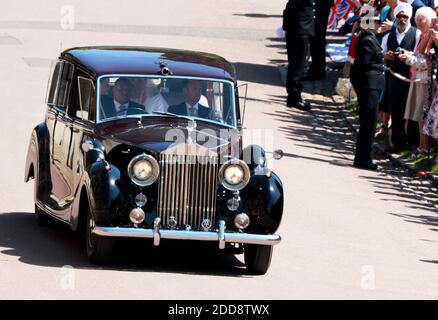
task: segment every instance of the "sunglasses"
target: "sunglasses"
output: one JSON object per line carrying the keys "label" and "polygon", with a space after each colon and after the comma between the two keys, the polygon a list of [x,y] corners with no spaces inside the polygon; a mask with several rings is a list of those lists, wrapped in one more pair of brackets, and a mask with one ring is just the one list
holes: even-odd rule
{"label": "sunglasses", "polygon": [[400,14],[395,17],[398,19],[409,19],[409,16],[405,15],[402,15]]}

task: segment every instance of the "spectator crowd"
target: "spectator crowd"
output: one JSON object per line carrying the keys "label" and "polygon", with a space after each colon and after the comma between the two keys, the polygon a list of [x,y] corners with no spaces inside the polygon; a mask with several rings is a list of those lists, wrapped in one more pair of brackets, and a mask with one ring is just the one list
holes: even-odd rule
{"label": "spectator crowd", "polygon": [[[352,28],[353,36],[357,40],[362,33],[372,30],[379,42],[386,66],[385,77],[385,85],[379,98],[379,120],[382,126],[375,136],[382,137],[391,132],[390,141],[390,147],[386,150],[391,153],[397,153],[407,149],[412,149],[412,157],[420,157],[426,155],[430,149],[429,142],[438,139],[438,96],[437,83],[438,25],[437,15],[438,9],[438,1],[416,0],[376,0],[366,1],[362,0],[357,4],[360,6],[352,20],[356,18]],[[438,163],[438,154],[434,161]],[[357,41],[350,42],[357,46]],[[357,47],[349,49],[358,51]],[[355,51],[354,56],[360,53]]]}

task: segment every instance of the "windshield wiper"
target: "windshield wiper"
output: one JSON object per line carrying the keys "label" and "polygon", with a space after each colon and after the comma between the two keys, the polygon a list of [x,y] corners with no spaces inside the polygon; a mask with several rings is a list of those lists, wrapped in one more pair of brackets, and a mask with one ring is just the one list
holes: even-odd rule
{"label": "windshield wiper", "polygon": [[146,115],[154,115],[154,114],[158,115],[162,115],[170,117],[174,117],[181,118],[185,119],[189,121],[201,121],[209,123],[212,122],[220,124],[228,124],[216,121],[212,119],[207,119],[199,117],[192,117],[184,115],[177,114],[169,112],[155,111],[152,113]]}
{"label": "windshield wiper", "polygon": [[189,120],[193,119],[188,116],[177,114],[169,112],[165,111],[167,112],[159,111],[155,111],[151,113],[151,115],[156,114],[162,115],[166,115],[172,117],[179,117],[184,118]]}
{"label": "windshield wiper", "polygon": [[177,114],[169,112],[166,112],[156,111],[152,113],[151,114],[151,115],[155,114],[168,116],[170,117],[174,117],[186,119],[188,121],[206,121],[206,119],[198,117],[192,117],[184,115]]}

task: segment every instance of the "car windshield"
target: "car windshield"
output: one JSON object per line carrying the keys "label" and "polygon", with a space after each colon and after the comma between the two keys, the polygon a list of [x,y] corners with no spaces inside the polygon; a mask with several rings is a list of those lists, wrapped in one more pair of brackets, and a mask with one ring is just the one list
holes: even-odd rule
{"label": "car windshield", "polygon": [[230,82],[208,79],[174,77],[168,76],[164,77],[134,76],[104,76],[99,79],[98,94],[99,105],[98,112],[98,121],[113,120],[119,118],[161,115],[166,114],[170,116],[187,117],[215,122],[235,127],[236,121],[233,87]]}

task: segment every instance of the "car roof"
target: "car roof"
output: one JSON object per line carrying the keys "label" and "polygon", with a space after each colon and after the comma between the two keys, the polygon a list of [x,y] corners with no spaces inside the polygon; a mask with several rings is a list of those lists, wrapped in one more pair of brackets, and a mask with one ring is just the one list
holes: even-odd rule
{"label": "car roof", "polygon": [[214,78],[235,81],[235,69],[233,65],[223,58],[217,55],[209,53],[184,50],[180,50],[161,48],[143,47],[101,46],[93,47],[79,47],[68,49],[62,52],[60,58],[74,62],[93,74],[97,77],[106,74],[143,74],[147,75],[156,74],[160,74],[160,63],[164,62],[170,70],[172,75]]}

